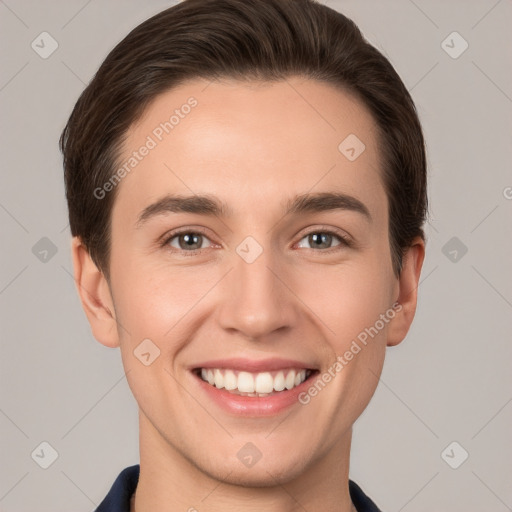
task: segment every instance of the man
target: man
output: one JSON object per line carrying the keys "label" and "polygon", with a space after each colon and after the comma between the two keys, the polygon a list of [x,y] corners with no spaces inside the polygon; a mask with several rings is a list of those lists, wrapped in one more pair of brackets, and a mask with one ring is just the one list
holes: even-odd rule
{"label": "man", "polygon": [[373,397],[387,348],[404,340],[415,314],[417,288],[425,251],[423,225],[427,211],[425,150],[421,128],[410,95],[389,62],[363,39],[355,24],[342,15],[311,0],[186,0],[139,25],[112,51],[78,101],[61,138],[77,288],[95,338],[107,347],[119,347],[130,387],[139,406],[140,463],[122,471],[98,511],[216,511],[283,510],[379,511],[376,505],[348,475],[352,426]]}

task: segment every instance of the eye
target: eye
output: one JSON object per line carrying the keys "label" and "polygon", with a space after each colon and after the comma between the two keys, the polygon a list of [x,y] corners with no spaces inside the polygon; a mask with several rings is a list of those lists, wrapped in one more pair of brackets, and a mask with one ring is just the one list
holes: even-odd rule
{"label": "eye", "polygon": [[205,248],[202,243],[206,240],[209,241],[205,234],[199,231],[192,231],[184,231],[171,233],[168,237],[166,237],[162,245],[165,247],[169,246],[174,249],[193,253]]}
{"label": "eye", "polygon": [[[210,242],[210,246],[212,245],[210,239],[203,232],[198,230],[194,231],[189,229],[171,233],[165,237],[161,247],[168,248],[172,248],[172,252],[180,252],[187,253],[191,256],[197,252],[209,247],[204,245],[204,242]],[[330,249],[336,250],[336,248],[351,247],[352,243],[348,236],[329,229],[312,231],[304,236],[298,243],[300,248],[303,248],[302,241],[305,240],[310,244],[312,249],[322,249],[322,252],[330,252]]]}
{"label": "eye", "polygon": [[[317,248],[326,250],[331,249],[338,246],[350,247],[351,243],[348,237],[336,232],[329,230],[323,230],[321,231],[312,231],[302,238],[299,244],[301,244],[302,240],[307,240],[307,243],[311,244],[311,248]],[[332,243],[336,239],[340,242],[332,246]]]}

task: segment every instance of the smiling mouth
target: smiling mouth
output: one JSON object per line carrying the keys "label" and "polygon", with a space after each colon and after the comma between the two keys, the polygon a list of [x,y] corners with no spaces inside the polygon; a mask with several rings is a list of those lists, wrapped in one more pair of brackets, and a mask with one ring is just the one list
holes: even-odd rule
{"label": "smiling mouth", "polygon": [[192,372],[205,382],[218,389],[222,389],[234,395],[253,397],[266,397],[279,394],[294,389],[319,371],[316,370],[303,368],[292,368],[273,371],[259,372],[251,372],[222,368],[196,368]]}

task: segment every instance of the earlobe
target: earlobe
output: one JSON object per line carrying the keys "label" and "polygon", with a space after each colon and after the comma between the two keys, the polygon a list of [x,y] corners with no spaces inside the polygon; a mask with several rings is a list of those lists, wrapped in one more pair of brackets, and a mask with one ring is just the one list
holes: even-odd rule
{"label": "earlobe", "polygon": [[89,253],[78,237],[73,237],[71,247],[75,282],[82,306],[90,324],[93,335],[97,341],[108,347],[114,348],[119,346],[119,340],[114,308],[109,286],[105,277],[93,261]]}
{"label": "earlobe", "polygon": [[417,237],[413,242],[404,255],[402,269],[399,280],[398,287],[399,291],[396,301],[399,305],[397,308],[397,313],[390,324],[388,331],[387,346],[394,346],[399,344],[405,338],[414,318],[417,304],[417,293],[419,284],[419,280],[425,255],[425,244],[422,238]]}

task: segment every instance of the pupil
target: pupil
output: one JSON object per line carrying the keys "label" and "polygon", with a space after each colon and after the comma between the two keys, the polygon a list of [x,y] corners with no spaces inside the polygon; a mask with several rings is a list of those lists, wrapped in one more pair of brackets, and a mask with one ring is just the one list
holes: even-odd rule
{"label": "pupil", "polygon": [[202,235],[191,235],[185,234],[187,235],[183,235],[183,237],[188,248],[189,248],[193,245],[197,244],[197,239]]}
{"label": "pupil", "polygon": [[[323,234],[316,234],[310,235],[313,239],[316,244],[318,245],[322,245],[323,240],[325,244],[325,239],[327,239],[327,245],[329,241],[331,236],[331,235],[325,233]],[[316,242],[320,242],[319,244]]]}

